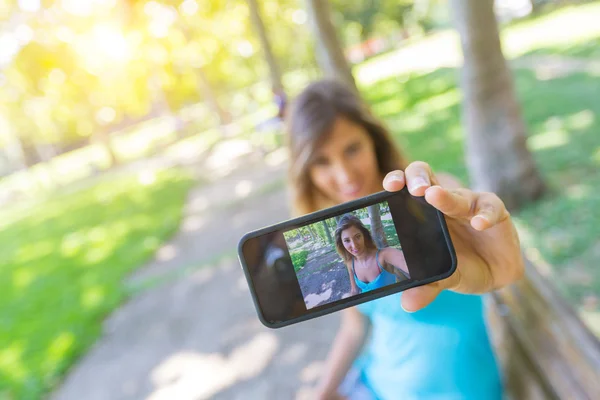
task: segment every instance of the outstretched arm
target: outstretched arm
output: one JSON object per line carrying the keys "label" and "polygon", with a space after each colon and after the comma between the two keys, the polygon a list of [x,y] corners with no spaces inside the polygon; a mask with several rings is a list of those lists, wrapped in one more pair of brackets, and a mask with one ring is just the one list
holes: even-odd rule
{"label": "outstretched arm", "polygon": [[[382,265],[389,265],[396,269],[401,271],[402,274],[410,278],[410,275],[403,252],[395,248],[390,247],[381,250],[379,254],[379,260]],[[393,273],[396,271],[389,271]]]}

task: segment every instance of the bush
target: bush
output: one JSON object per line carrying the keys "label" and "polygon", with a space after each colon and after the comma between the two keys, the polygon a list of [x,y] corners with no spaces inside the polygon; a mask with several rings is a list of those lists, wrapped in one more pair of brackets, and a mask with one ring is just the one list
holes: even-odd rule
{"label": "bush", "polygon": [[303,268],[306,263],[308,252],[308,250],[301,250],[291,254],[291,257],[295,272],[297,272],[302,268]]}

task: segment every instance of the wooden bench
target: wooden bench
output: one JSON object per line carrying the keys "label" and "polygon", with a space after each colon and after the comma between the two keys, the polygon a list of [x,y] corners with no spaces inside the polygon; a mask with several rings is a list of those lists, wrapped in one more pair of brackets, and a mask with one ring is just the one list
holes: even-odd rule
{"label": "wooden bench", "polygon": [[526,259],[525,277],[518,283],[493,293],[488,306],[488,319],[492,338],[504,372],[504,376],[509,397],[514,400],[529,399],[600,399],[600,342],[578,317],[576,311],[565,301],[550,282],[541,274],[533,263]]}

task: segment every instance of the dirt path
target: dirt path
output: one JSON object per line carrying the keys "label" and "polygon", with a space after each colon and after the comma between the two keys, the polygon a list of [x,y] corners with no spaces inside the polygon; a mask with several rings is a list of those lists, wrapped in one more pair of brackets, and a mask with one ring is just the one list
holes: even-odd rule
{"label": "dirt path", "polygon": [[350,293],[350,284],[347,270],[336,251],[331,247],[325,247],[317,250],[311,250],[311,257],[304,266],[298,273],[298,278],[305,302],[308,308],[342,299]]}
{"label": "dirt path", "polygon": [[[193,190],[189,197],[181,231],[157,253],[156,259],[130,277],[129,284],[149,288],[125,304],[105,322],[103,336],[70,372],[64,382],[50,398],[57,400],[185,399],[277,399],[308,398],[308,388],[316,381],[337,325],[337,314],[278,330],[265,329],[258,320],[240,266],[234,254],[238,240],[244,232],[288,218],[286,191],[279,183],[284,175],[284,165],[276,167],[245,168],[234,174],[220,177],[215,183]],[[215,264],[215,255],[227,255]],[[236,189],[247,196],[235,196]]]}

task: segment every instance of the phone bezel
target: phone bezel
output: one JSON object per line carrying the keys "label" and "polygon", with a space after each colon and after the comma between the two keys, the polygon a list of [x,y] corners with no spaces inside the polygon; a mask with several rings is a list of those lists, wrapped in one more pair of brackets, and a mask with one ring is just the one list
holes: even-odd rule
{"label": "phone bezel", "polygon": [[305,315],[284,321],[272,322],[266,319],[259,304],[257,295],[254,288],[254,283],[243,255],[243,247],[248,240],[294,226],[310,224],[348,211],[365,207],[385,200],[404,191],[414,198],[425,201],[423,197],[412,196],[405,187],[401,192],[391,192],[383,191],[365,197],[311,213],[296,218],[292,218],[276,224],[265,227],[246,233],[240,240],[238,244],[238,258],[248,284],[252,299],[260,321],[265,326],[272,329],[276,329],[322,316],[396,293],[415,287],[421,286],[450,277],[455,271],[457,267],[457,260],[455,250],[451,240],[444,214],[435,209],[449,253],[452,263],[451,268],[445,273],[410,283],[405,286],[396,286],[390,285],[389,289],[376,293],[370,292],[363,297],[349,300],[343,304],[332,305],[324,309],[313,311],[308,310]]}

